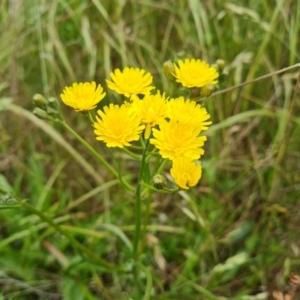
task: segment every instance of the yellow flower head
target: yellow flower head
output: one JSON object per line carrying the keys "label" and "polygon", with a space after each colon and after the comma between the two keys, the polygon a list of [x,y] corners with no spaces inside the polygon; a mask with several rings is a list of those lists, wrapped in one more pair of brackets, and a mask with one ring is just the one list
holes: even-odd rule
{"label": "yellow flower head", "polygon": [[159,153],[163,158],[173,160],[177,158],[185,157],[191,160],[199,159],[204,153],[204,150],[201,148],[206,140],[206,136],[198,136],[201,130],[195,126],[188,124],[180,123],[175,120],[170,120],[168,123],[166,120],[162,120],[159,125],[160,130],[154,128],[152,129],[154,138],[150,138],[150,143],[154,145],[159,149]]}
{"label": "yellow flower head", "polygon": [[167,115],[171,120],[175,120],[179,122],[190,124],[196,126],[202,130],[207,130],[209,125],[213,123],[211,121],[207,121],[210,117],[206,109],[199,104],[192,100],[188,99],[185,100],[184,97],[182,97],[171,99],[167,104]]}
{"label": "yellow flower head", "polygon": [[109,107],[107,106],[104,107],[104,112],[100,110],[97,111],[98,115],[94,124],[96,139],[100,140],[105,142],[107,147],[117,147],[122,148],[125,146],[130,146],[129,142],[139,140],[139,135],[144,128],[144,125],[140,125],[141,117],[136,114],[131,108],[130,106],[123,104],[122,106],[110,104]]}
{"label": "yellow flower head", "polygon": [[104,98],[106,94],[103,90],[102,86],[99,84],[96,89],[96,82],[86,82],[84,83],[75,83],[70,87],[65,87],[65,88],[60,96],[63,102],[67,105],[73,108],[77,111],[86,111],[91,110],[95,108],[98,102],[99,102]]}
{"label": "yellow flower head", "polygon": [[174,179],[176,184],[182,189],[190,189],[188,188],[194,186],[197,184],[201,177],[202,172],[202,168],[201,165],[194,162],[186,158],[180,158],[174,160],[170,171],[171,175]]}
{"label": "yellow flower head", "polygon": [[146,94],[143,100],[135,99],[132,103],[132,107],[136,110],[137,114],[141,116],[141,122],[145,124],[146,126],[145,138],[148,139],[151,133],[151,127],[157,125],[162,120],[166,117],[166,101],[165,94],[161,95],[159,90],[156,95]]}
{"label": "yellow flower head", "polygon": [[113,81],[106,80],[107,84],[110,89],[115,91],[120,94],[124,94],[126,97],[130,97],[131,95],[142,94],[146,94],[150,92],[155,87],[150,86],[153,80],[152,76],[148,71],[146,74],[144,69],[134,68],[125,67],[122,73],[118,68],[114,72],[109,73]]}
{"label": "yellow flower head", "polygon": [[185,59],[185,61],[179,60],[178,65],[174,64],[175,70],[174,76],[176,77],[176,81],[180,83],[185,87],[189,88],[196,87],[202,87],[208,84],[217,84],[217,79],[219,75],[216,68],[212,67],[204,61],[197,59]]}

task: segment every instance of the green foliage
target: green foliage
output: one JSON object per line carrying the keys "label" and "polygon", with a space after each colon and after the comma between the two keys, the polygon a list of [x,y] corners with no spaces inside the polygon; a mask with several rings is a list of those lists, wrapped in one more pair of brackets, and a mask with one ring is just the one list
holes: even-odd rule
{"label": "green foliage", "polygon": [[[218,85],[221,90],[300,62],[300,0],[258,1],[206,1],[194,0],[162,1],[99,1],[51,1],[37,0],[33,1],[4,1],[0,6],[0,152],[0,299],[142,299],[147,289],[153,299],[245,299],[259,299],[282,284],[291,272],[300,273],[299,250],[300,117],[298,68],[207,99],[205,104],[215,124],[209,129],[201,181],[196,188],[176,194],[152,194],[152,199],[143,199],[143,217],[149,219],[147,238],[142,243],[144,253],[141,259],[146,268],[135,274],[131,253],[134,230],[134,198],[132,192],[120,187],[117,180],[105,169],[62,126],[37,119],[32,113],[32,96],[37,93],[58,97],[63,88],[75,81],[94,80],[106,87],[104,80],[114,68],[126,66],[142,67],[154,74],[155,85],[171,96],[176,90],[164,75],[162,66],[165,61],[188,57],[202,58],[213,64],[218,58],[226,60],[226,67]],[[79,114],[66,107],[62,107],[68,123],[116,169],[129,180],[136,180],[139,167],[126,156],[115,156],[94,138],[92,129]],[[114,270],[101,265],[102,260],[120,269]],[[107,90],[108,96],[105,101],[119,101]],[[30,205],[42,214],[38,215],[25,205]],[[83,251],[79,244],[90,250],[91,256]],[[148,285],[152,276],[153,289]]]}

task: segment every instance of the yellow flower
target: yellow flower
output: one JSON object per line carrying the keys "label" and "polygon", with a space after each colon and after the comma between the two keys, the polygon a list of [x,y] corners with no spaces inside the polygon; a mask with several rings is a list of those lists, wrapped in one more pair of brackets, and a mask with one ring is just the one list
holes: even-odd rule
{"label": "yellow flower", "polygon": [[95,108],[98,102],[99,102],[104,98],[106,94],[103,90],[102,86],[99,84],[96,89],[96,82],[86,82],[84,83],[75,83],[70,87],[65,87],[65,88],[60,96],[63,102],[67,105],[73,108],[77,111],[86,111],[91,110]]}
{"label": "yellow flower", "polygon": [[196,87],[202,87],[208,84],[217,84],[217,79],[219,75],[216,68],[212,67],[204,61],[197,59],[185,59],[185,61],[179,60],[178,65],[174,64],[175,70],[174,76],[176,77],[176,81],[180,83],[185,87],[189,88]]}
{"label": "yellow flower", "polygon": [[132,107],[136,110],[137,114],[141,116],[141,122],[146,125],[145,138],[148,139],[151,133],[151,127],[157,125],[162,120],[166,117],[166,103],[165,94],[161,95],[159,90],[156,95],[146,94],[143,100],[135,99],[132,103]]}
{"label": "yellow flower", "polygon": [[110,89],[115,91],[120,94],[124,94],[126,97],[130,97],[131,95],[142,94],[146,94],[150,92],[155,87],[150,86],[153,80],[152,76],[148,71],[146,74],[144,69],[134,68],[125,67],[122,73],[119,68],[113,72],[109,73],[113,81],[106,80],[107,84]]}
{"label": "yellow flower", "polygon": [[173,161],[172,167],[170,171],[171,175],[174,179],[176,184],[182,189],[190,189],[188,188],[194,186],[197,184],[201,177],[202,172],[202,168],[200,164],[192,161],[186,158],[180,158]]}
{"label": "yellow flower", "polygon": [[188,99],[185,100],[184,97],[178,97],[170,100],[167,104],[167,115],[171,120],[175,120],[179,122],[190,124],[198,127],[202,130],[207,130],[209,125],[213,123],[211,121],[207,121],[210,117],[206,109],[199,104],[192,100]]}
{"label": "yellow flower", "polygon": [[154,128],[152,129],[154,138],[150,138],[150,143],[154,145],[159,149],[159,153],[163,158],[173,160],[177,158],[185,157],[191,160],[199,159],[204,153],[204,150],[201,148],[206,140],[206,136],[199,136],[201,129],[198,128],[189,124],[179,123],[175,120],[170,120],[168,123],[166,120],[162,120],[159,125],[160,130]]}
{"label": "yellow flower", "polygon": [[129,142],[139,140],[139,135],[144,128],[144,125],[140,125],[141,117],[136,114],[131,108],[130,106],[123,104],[122,106],[110,104],[109,107],[107,106],[104,107],[104,112],[100,110],[97,111],[98,115],[94,124],[96,139],[105,142],[107,147],[117,147],[122,148],[125,146],[130,146]]}

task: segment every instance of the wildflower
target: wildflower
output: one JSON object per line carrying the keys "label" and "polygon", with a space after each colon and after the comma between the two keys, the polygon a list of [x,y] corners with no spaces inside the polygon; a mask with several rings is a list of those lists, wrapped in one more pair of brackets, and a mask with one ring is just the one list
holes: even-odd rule
{"label": "wildflower", "polygon": [[172,167],[170,171],[171,175],[174,179],[175,183],[182,189],[190,189],[188,188],[194,186],[197,184],[201,177],[202,172],[202,168],[201,165],[196,163],[192,161],[187,158],[178,158],[173,161]]}
{"label": "wildflower", "polygon": [[185,100],[184,97],[180,97],[176,98],[172,98],[167,104],[167,115],[171,120],[175,120],[179,122],[190,124],[196,126],[202,130],[208,130],[208,125],[212,124],[212,121],[207,121],[210,117],[206,109],[199,104],[192,100],[188,99]]}
{"label": "wildflower", "polygon": [[141,116],[141,122],[146,125],[145,136],[147,140],[150,136],[151,132],[151,128],[157,124],[166,117],[166,103],[165,94],[161,95],[159,90],[156,95],[146,94],[143,100],[135,99],[132,103],[132,107],[136,110],[137,114]]}
{"label": "wildflower", "polygon": [[152,129],[154,138],[150,138],[150,143],[154,145],[159,149],[159,153],[163,158],[173,160],[177,158],[184,157],[194,160],[200,158],[204,154],[204,150],[201,148],[206,140],[206,136],[199,136],[201,129],[200,127],[189,125],[191,124],[180,123],[175,120],[170,120],[168,123],[166,120],[162,120],[159,125],[160,130],[154,128]]}
{"label": "wildflower", "polygon": [[98,102],[99,102],[104,98],[106,94],[103,90],[102,86],[99,84],[96,89],[96,83],[94,82],[89,83],[88,81],[84,83],[75,83],[70,87],[65,88],[60,96],[63,102],[67,105],[73,108],[77,111],[86,111],[91,110],[95,108]]}
{"label": "wildflower", "polygon": [[217,84],[217,79],[219,75],[216,69],[205,62],[199,59],[185,59],[185,61],[179,60],[178,65],[174,64],[176,81],[180,83],[185,87],[189,88],[196,87],[202,87],[208,84]]}
{"label": "wildflower", "polygon": [[125,67],[122,73],[118,68],[114,72],[109,73],[113,81],[106,80],[107,84],[110,89],[115,91],[120,94],[124,94],[126,97],[130,97],[131,95],[142,94],[146,94],[150,92],[154,87],[150,85],[153,79],[151,74],[146,72],[144,69],[134,68]]}
{"label": "wildflower", "polygon": [[122,148],[125,146],[130,146],[129,142],[139,140],[139,135],[144,128],[144,125],[140,125],[141,117],[136,114],[128,105],[123,104],[122,106],[110,104],[109,107],[107,106],[104,107],[104,112],[100,110],[97,111],[98,115],[94,124],[96,139],[105,142],[107,147],[117,147]]}

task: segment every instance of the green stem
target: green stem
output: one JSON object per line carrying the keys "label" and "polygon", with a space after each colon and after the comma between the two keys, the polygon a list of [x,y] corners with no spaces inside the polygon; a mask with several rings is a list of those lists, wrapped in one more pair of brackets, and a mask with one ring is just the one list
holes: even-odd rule
{"label": "green stem", "polygon": [[[221,94],[226,93],[228,92],[247,85],[260,81],[279,74],[290,70],[296,68],[300,68],[300,63],[298,63],[291,66],[275,71],[262,76],[256,78],[252,80],[244,82],[235,86],[232,86],[228,88],[218,91],[210,95],[210,97],[214,97]],[[202,97],[197,97],[192,99],[196,101],[196,102],[205,100],[206,98]]]}
{"label": "green stem", "polygon": [[122,148],[121,150],[129,156],[134,159],[138,161],[142,160],[141,159],[141,157],[132,152],[126,148]]}
{"label": "green stem", "polygon": [[44,89],[44,94],[45,94],[48,99],[49,97],[49,85],[47,72],[46,61],[45,57],[41,54],[45,53],[42,29],[41,12],[40,5],[39,1],[36,1],[36,16],[37,22],[36,27],[37,25],[38,42],[39,54],[41,70],[41,77]]}
{"label": "green stem", "polygon": [[180,191],[180,188],[170,189],[166,188],[158,190],[159,189],[157,189],[153,186],[142,181],[141,180],[141,185],[145,188],[142,194],[142,196],[146,194],[149,190],[155,192],[168,194],[172,194],[176,193]]}
{"label": "green stem", "polygon": [[169,160],[163,159],[165,160],[161,161],[156,171],[154,172],[157,174],[161,174],[164,170],[168,164],[169,162]]}
{"label": "green stem", "polygon": [[142,209],[141,202],[141,187],[142,187],[141,183],[143,178],[146,162],[147,149],[149,144],[149,139],[147,139],[145,145],[145,149],[144,147],[142,158],[140,170],[138,178],[138,184],[137,182],[136,192],[135,197],[136,195],[135,215],[135,232],[134,236],[133,253],[134,257],[136,257],[138,252],[138,247],[140,239],[141,223],[141,213]]}
{"label": "green stem", "polygon": [[62,235],[66,237],[74,247],[80,250],[84,253],[91,259],[96,262],[100,265],[111,270],[117,271],[121,271],[122,273],[122,270],[114,265],[111,264],[100,258],[96,255],[88,248],[84,246],[80,243],[72,236],[67,233],[57,224],[50,218],[47,216],[42,212],[38,210],[33,206],[23,200],[21,200],[16,197],[15,198],[19,203],[22,206],[34,214],[39,216],[42,220],[46,222]]}
{"label": "green stem", "polygon": [[92,124],[95,122],[92,114],[91,111],[88,111],[88,116],[91,123]]}
{"label": "green stem", "polygon": [[147,280],[147,282],[145,294],[143,298],[143,300],[149,300],[151,296],[152,286],[153,284],[152,279],[151,272],[149,268],[145,268],[144,270],[146,274]]}
{"label": "green stem", "polygon": [[146,193],[144,193],[145,191],[148,193],[146,201],[146,207],[145,214],[143,218],[143,222],[142,235],[143,239],[142,240],[142,247],[141,245],[142,252],[145,247],[147,242],[146,239],[146,233],[148,229],[148,225],[150,216],[151,204],[152,195],[152,191],[146,188],[143,192],[142,195]]}
{"label": "green stem", "polygon": [[112,173],[115,177],[119,179],[120,183],[123,185],[129,190],[133,191],[133,189],[130,185],[130,184],[120,177],[117,171],[110,166],[106,161],[106,160],[102,158],[102,156],[98,154],[96,150],[92,147],[81,137],[69,126],[66,123],[59,120],[58,122],[63,125],[65,129],[73,135],[89,152],[94,155],[94,156],[102,165],[106,167],[106,169]]}
{"label": "green stem", "polygon": [[82,114],[87,118],[91,125],[93,125],[95,121],[94,122],[93,116],[90,110],[88,111],[83,111]]}
{"label": "green stem", "polygon": [[128,148],[141,151],[141,149],[142,151],[144,147],[140,146],[136,146],[132,145]]}

